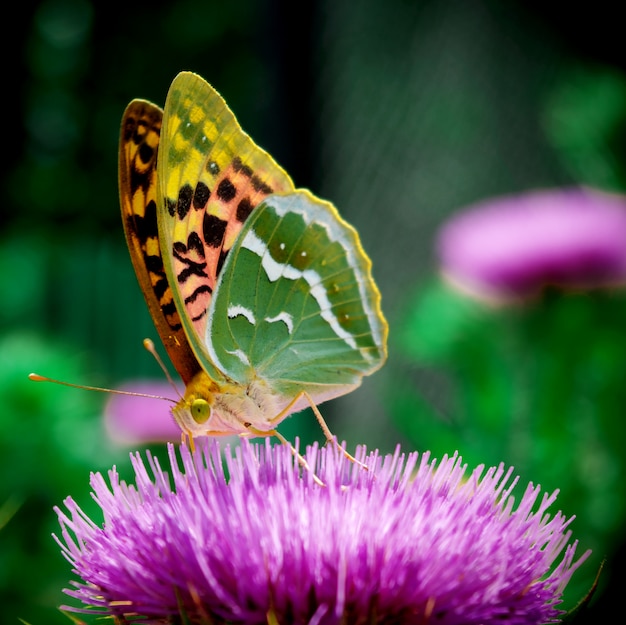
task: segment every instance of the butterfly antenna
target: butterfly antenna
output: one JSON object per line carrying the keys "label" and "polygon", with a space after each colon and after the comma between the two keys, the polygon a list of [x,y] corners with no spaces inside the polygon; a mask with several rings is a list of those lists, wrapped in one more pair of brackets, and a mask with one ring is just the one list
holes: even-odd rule
{"label": "butterfly antenna", "polygon": [[150,398],[168,401],[172,403],[177,403],[177,401],[167,397],[144,393],[99,387],[76,384],[58,380],[40,375],[35,373],[30,373],[28,377],[30,380],[38,382],[48,382],[74,388],[85,390],[102,392],[121,395],[125,395]]}
{"label": "butterfly antenna", "polygon": [[143,346],[155,359],[164,373],[168,381],[174,389],[178,396],[182,399],[182,396],[169,372],[157,351],[154,342],[148,338],[143,339]]}

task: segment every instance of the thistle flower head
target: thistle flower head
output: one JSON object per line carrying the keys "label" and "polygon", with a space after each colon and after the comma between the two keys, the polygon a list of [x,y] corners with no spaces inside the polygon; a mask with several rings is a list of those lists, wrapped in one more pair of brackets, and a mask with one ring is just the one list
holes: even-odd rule
{"label": "thistle flower head", "polygon": [[480,297],[498,300],[531,296],[549,285],[565,288],[587,289],[625,284],[626,278],[626,198],[586,188],[567,188],[532,192],[496,198],[469,207],[448,221],[441,230],[438,239],[438,254],[444,275],[464,290]]}
{"label": "thistle flower head", "polygon": [[460,624],[545,623],[558,619],[561,592],[587,553],[575,561],[576,543],[570,544],[569,522],[560,513],[546,514],[556,498],[529,484],[515,507],[511,469],[479,467],[470,473],[457,455],[432,462],[427,454],[357,454],[370,470],[351,463],[333,448],[308,448],[305,459],[325,485],[320,487],[309,470],[302,470],[286,446],[244,443],[233,452],[227,446],[223,457],[217,442],[202,442],[193,453],[182,445],[179,458],[171,445],[169,475],[149,454],[147,467],[138,454],[132,457],[137,483],[127,486],[112,469],[108,484],[100,473],[92,477],[92,489],[105,517],[103,527],[90,520],[71,498],[66,500],[67,513],[57,510],[61,526],[59,544],[81,580],[67,593],[95,610],[121,618],[141,615],[149,622],[168,622],[183,614],[189,623],[293,624],[420,623]]}

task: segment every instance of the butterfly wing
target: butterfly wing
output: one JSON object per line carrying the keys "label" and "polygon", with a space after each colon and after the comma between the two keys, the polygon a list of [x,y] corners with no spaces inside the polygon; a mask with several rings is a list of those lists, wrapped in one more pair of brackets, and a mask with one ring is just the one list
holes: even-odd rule
{"label": "butterfly wing", "polygon": [[256,376],[264,378],[283,398],[292,399],[305,389],[317,403],[348,392],[360,384],[361,378],[379,369],[386,359],[387,324],[380,309],[380,294],[371,276],[371,263],[361,246],[357,232],[341,218],[333,206],[316,198],[306,190],[268,197],[247,220],[224,266],[209,312],[206,339],[211,359],[232,378],[243,383]]}
{"label": "butterfly wing", "polygon": [[159,193],[158,227],[164,266],[184,328],[194,351],[211,377],[221,375],[212,366],[206,343],[208,309],[217,284],[217,278],[242,226],[266,196],[272,193],[293,191],[293,183],[284,170],[243,132],[235,117],[219,94],[202,77],[184,71],[173,80],[165,105],[158,165]]}
{"label": "butterfly wing", "polygon": [[157,225],[157,172],[156,167],[162,119],[162,110],[152,103],[142,100],[134,100],[127,107],[122,118],[119,154],[119,183],[120,203],[125,233],[133,265],[154,323],[171,360],[185,384],[200,370],[200,366],[188,342],[176,309],[161,255]]}

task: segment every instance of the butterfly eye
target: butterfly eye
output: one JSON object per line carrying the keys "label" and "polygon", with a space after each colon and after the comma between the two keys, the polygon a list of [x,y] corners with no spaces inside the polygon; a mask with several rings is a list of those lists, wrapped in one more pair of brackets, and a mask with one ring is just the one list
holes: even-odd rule
{"label": "butterfly eye", "polygon": [[193,400],[190,409],[192,417],[196,423],[201,424],[205,423],[210,417],[211,413],[211,406],[205,399],[198,398]]}

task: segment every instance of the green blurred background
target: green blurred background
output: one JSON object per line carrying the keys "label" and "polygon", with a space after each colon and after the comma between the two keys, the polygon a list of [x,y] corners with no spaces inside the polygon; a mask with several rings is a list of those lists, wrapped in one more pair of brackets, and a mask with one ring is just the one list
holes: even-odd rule
{"label": "green blurred background", "polygon": [[[145,336],[156,337],[128,257],[119,216],[116,168],[120,117],[127,102],[138,96],[163,104],[171,79],[183,68],[200,73],[224,96],[245,130],[291,174],[295,182],[332,201],[357,228],[372,261],[391,328],[390,363],[359,390],[322,408],[330,428],[351,447],[360,442],[389,452],[400,441],[406,449],[429,447],[438,454],[457,449],[472,462],[514,462],[504,446],[484,447],[479,429],[467,426],[479,443],[444,432],[438,440],[414,430],[463,404],[463,391],[453,385],[455,367],[409,357],[399,346],[397,327],[407,332],[415,302],[434,279],[433,236],[443,220],[464,205],[494,195],[579,182],[623,192],[626,180],[626,52],[616,8],[608,1],[564,13],[538,2],[325,0],[301,5],[279,0],[224,2],[197,0],[163,3],[73,0],[47,0],[13,5],[2,44],[5,160],[1,180],[0,305],[0,623],[16,623],[19,616],[34,625],[68,622],[56,609],[71,573],[50,535],[58,526],[52,507],[70,494],[89,510],[88,474],[116,464],[126,472],[129,451],[115,446],[104,436],[101,419],[104,396],[27,381],[30,370],[78,383],[115,387],[127,379],[163,376],[140,342]],[[592,545],[597,550],[584,582],[588,586],[603,555],[617,563],[623,534],[623,486],[610,530]],[[495,347],[487,355],[497,392],[498,361],[516,362],[507,328],[481,339]],[[612,613],[617,601],[610,564],[588,622]],[[323,438],[312,418],[301,415],[286,422],[282,433],[309,441]],[[623,386],[623,360],[616,359],[586,371],[593,377],[610,370],[616,390]],[[595,336],[598,317],[575,310],[577,335]],[[562,485],[529,470],[537,464],[520,460],[523,481],[540,481],[549,491]],[[610,322],[621,342],[626,332],[619,301]],[[562,399],[574,392],[560,379]],[[439,304],[458,310],[460,302]],[[559,368],[558,351],[550,353]]]}

